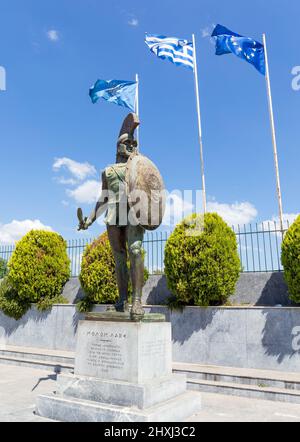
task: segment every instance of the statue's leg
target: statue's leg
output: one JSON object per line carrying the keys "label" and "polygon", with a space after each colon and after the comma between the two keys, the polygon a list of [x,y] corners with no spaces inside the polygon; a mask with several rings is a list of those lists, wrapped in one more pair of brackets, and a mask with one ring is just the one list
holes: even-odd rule
{"label": "statue's leg", "polygon": [[128,309],[128,288],[129,278],[127,262],[126,235],[126,227],[109,226],[108,224],[107,229],[108,235],[111,247],[112,247],[116,265],[116,276],[119,293],[119,299],[115,306],[116,310],[123,312]]}
{"label": "statue's leg", "polygon": [[133,293],[132,309],[131,313],[132,319],[139,320],[143,318],[145,313],[144,312],[141,301],[142,297],[142,291],[144,283],[144,261],[142,245],[143,243],[144,229],[140,226],[133,226],[129,225],[127,228],[127,234],[129,255],[130,259],[131,277]]}

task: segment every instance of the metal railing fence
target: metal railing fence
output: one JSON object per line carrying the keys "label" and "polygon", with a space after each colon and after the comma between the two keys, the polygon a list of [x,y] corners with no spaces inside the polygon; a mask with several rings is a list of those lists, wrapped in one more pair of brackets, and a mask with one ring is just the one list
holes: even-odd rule
{"label": "metal railing fence", "polygon": [[[283,235],[289,227],[289,222],[286,222],[284,232],[280,231],[280,225],[274,221],[270,222],[234,226],[233,229],[236,235],[241,265],[242,272],[274,272],[283,270],[281,262],[281,247]],[[171,232],[164,231],[162,232],[147,232],[144,239],[144,248],[146,253],[145,260],[145,264],[150,274],[162,274],[164,271],[164,251],[166,243]],[[79,276],[80,272],[82,255],[87,245],[92,243],[93,239],[80,238],[82,239],[67,240],[67,251],[71,261],[71,272],[72,276]],[[4,245],[0,247],[0,259],[8,262],[15,248],[15,245]]]}

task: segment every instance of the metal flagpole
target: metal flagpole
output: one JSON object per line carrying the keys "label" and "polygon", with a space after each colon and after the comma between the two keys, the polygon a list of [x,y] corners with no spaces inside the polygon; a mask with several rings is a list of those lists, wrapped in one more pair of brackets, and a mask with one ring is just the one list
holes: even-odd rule
{"label": "metal flagpole", "polygon": [[205,214],[207,210],[206,191],[205,177],[204,168],[204,160],[203,149],[202,130],[201,119],[200,98],[199,94],[198,73],[197,66],[196,49],[195,36],[193,33],[192,37],[194,53],[194,65],[195,87],[196,96],[197,112],[198,121],[199,139],[200,149],[201,169],[202,181],[203,203],[203,210]]}
{"label": "metal flagpole", "polygon": [[[136,80],[137,86],[136,91],[135,108],[135,112],[138,117],[139,117],[139,77],[137,73],[136,75]],[[137,135],[138,149],[139,151],[139,140],[140,136],[139,125],[137,129]]]}
{"label": "metal flagpole", "polygon": [[266,34],[263,34],[263,41],[265,53],[266,71],[266,79],[268,98],[270,119],[271,125],[273,146],[276,177],[277,187],[277,192],[279,208],[279,217],[282,235],[284,230],[283,217],[282,199],[280,179],[278,158],[277,149],[277,144],[275,127],[273,106],[271,86],[270,79],[269,65],[268,58],[267,45],[266,38]]}

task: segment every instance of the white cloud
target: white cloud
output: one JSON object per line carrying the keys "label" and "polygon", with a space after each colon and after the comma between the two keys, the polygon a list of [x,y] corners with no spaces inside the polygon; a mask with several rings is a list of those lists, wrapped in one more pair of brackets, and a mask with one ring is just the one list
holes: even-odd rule
{"label": "white cloud", "polygon": [[[90,176],[94,176],[96,173],[96,168],[92,165],[87,162],[81,163],[75,161],[69,158],[64,157],[62,158],[56,158],[53,165],[53,170],[56,172],[60,171],[63,168],[67,169],[71,175],[75,178],[75,180],[81,181],[85,179]],[[60,178],[61,184],[70,184],[70,182],[66,182],[65,178]],[[72,184],[75,184],[74,181]]]}
{"label": "white cloud", "polygon": [[12,244],[16,241],[20,239],[27,233],[32,230],[40,230],[53,231],[53,229],[49,226],[44,225],[40,220],[28,220],[20,221],[14,220],[8,224],[0,224],[0,244]]}
{"label": "white cloud", "polygon": [[133,27],[137,27],[139,24],[139,22],[137,18],[136,17],[132,17],[128,22],[128,26],[129,25]]}
{"label": "white cloud", "polygon": [[216,212],[231,226],[247,224],[251,223],[257,216],[258,214],[257,210],[252,204],[248,202],[237,203],[232,204],[220,203],[216,201],[211,201],[207,203],[207,208],[209,212]]}
{"label": "white cloud", "polygon": [[49,40],[53,42],[57,42],[59,39],[59,32],[56,30],[52,29],[47,31],[47,36]]}
{"label": "white cloud", "polygon": [[210,27],[207,27],[201,30],[202,39],[203,38],[207,38],[211,36],[212,32]]}
{"label": "white cloud", "polygon": [[[257,217],[258,213],[256,208],[251,203],[247,202],[229,204],[225,203],[220,203],[214,200],[207,203],[207,212],[217,213],[231,226],[241,225],[250,223]],[[179,192],[172,192],[167,198],[165,214],[162,225],[173,227],[179,223],[190,214],[196,211],[200,213],[202,206],[201,201],[197,199],[197,207],[193,204],[192,200],[188,198],[188,193],[186,199],[184,199],[184,195]],[[201,197],[200,193],[197,197]]]}
{"label": "white cloud", "polygon": [[[300,214],[299,213],[297,214],[284,214],[283,216],[284,222],[289,222],[287,223],[292,224]],[[279,219],[279,217],[275,217],[275,220],[278,221]]]}
{"label": "white cloud", "polygon": [[186,200],[182,197],[181,192],[172,192],[167,196],[166,205],[166,209],[162,224],[162,225],[170,227],[174,227],[190,214],[193,213],[194,205],[190,201]]}
{"label": "white cloud", "polygon": [[65,185],[75,186],[78,182],[79,181],[73,178],[67,178],[69,179],[62,177],[57,177],[56,176],[55,181],[60,184]]}
{"label": "white cloud", "polygon": [[78,203],[85,204],[90,204],[95,203],[98,199],[100,195],[101,189],[101,185],[99,181],[93,180],[88,180],[73,190],[67,190],[67,195]]}
{"label": "white cloud", "polygon": [[[287,213],[283,215],[284,225],[284,227],[286,227],[294,222],[299,215],[300,214],[295,214],[291,213],[289,214]],[[279,216],[275,216],[275,214],[271,219],[263,221],[261,224],[268,225],[268,223],[272,224],[276,223],[279,229],[280,222],[279,220]]]}
{"label": "white cloud", "polygon": [[215,45],[215,39],[212,37],[211,36],[213,31],[216,26],[215,24],[212,24],[202,29],[201,30],[201,34],[202,38],[207,39],[209,39],[210,44]]}

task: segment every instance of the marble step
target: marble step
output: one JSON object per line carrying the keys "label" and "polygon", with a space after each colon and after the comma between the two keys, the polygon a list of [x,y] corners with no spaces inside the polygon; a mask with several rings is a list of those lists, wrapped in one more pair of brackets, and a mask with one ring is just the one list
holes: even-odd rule
{"label": "marble step", "polygon": [[1,355],[0,358],[0,364],[29,367],[42,370],[49,371],[56,373],[73,373],[74,369],[74,364],[69,364],[58,361],[53,361],[37,359],[29,359],[31,358],[26,359],[18,357],[13,357]]}
{"label": "marble step", "polygon": [[54,394],[50,395],[42,395],[37,398],[36,414],[42,417],[63,422],[161,422],[179,422],[191,418],[201,411],[201,394],[189,391],[174,398],[146,409],[142,410],[135,407],[127,407],[108,404],[100,403],[79,399],[59,396]]}
{"label": "marble step", "polygon": [[[173,363],[173,373],[184,374],[188,377],[188,389],[229,394],[262,398],[268,397],[273,400],[280,400],[273,398],[278,397],[285,401],[298,403],[298,394],[300,394],[300,373],[280,372],[268,370],[262,370],[238,368],[234,367],[208,366],[199,364],[177,363]],[[64,351],[10,346],[0,349],[0,364],[5,364],[30,367],[58,373],[73,373],[74,369],[74,353]],[[293,392],[297,395],[288,395]]]}
{"label": "marble step", "polygon": [[52,350],[40,348],[25,347],[9,346],[5,346],[4,348],[0,348],[0,358],[5,357],[15,358],[25,360],[34,360],[54,362],[58,362],[64,364],[74,364],[74,353],[72,352],[56,350]]}
{"label": "marble step", "polygon": [[187,392],[186,376],[176,374],[163,378],[155,379],[142,384],[118,381],[119,380],[105,380],[98,378],[93,378],[82,376],[76,376],[66,373],[57,375],[56,392],[58,396],[90,401],[98,403],[103,403],[127,407],[135,407],[141,409],[147,409],[181,395]]}
{"label": "marble step", "polygon": [[[75,356],[73,352],[35,348],[27,347],[5,346],[5,348],[0,348],[0,363],[6,363],[6,361],[11,361],[16,360],[21,363],[22,361],[27,362],[35,366],[37,362],[50,362],[50,368],[54,365],[58,365],[70,367],[74,368],[74,356]],[[20,365],[19,363],[16,365]]]}
{"label": "marble step", "polygon": [[173,369],[175,373],[185,374],[189,380],[210,381],[242,385],[248,385],[256,387],[269,387],[279,389],[293,390],[300,391],[300,373],[296,373],[276,371],[243,368],[214,366],[209,366],[197,364],[179,363],[173,363]]}
{"label": "marble step", "polygon": [[282,402],[300,404],[300,390],[294,390],[282,389],[271,387],[262,387],[258,386],[234,383],[203,380],[188,379],[188,390],[209,393],[216,393],[224,395],[238,396],[243,397]]}

